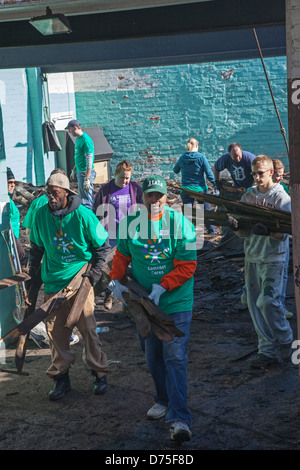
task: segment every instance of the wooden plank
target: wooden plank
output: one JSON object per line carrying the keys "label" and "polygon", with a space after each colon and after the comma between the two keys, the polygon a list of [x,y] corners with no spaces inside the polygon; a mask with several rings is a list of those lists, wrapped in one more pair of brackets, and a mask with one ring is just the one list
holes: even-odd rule
{"label": "wooden plank", "polygon": [[0,290],[4,289],[23,282],[27,281],[31,279],[29,275],[25,273],[20,273],[10,277],[0,280]]}
{"label": "wooden plank", "polygon": [[124,299],[128,300],[129,311],[133,310],[133,317],[136,321],[136,325],[140,333],[143,338],[147,337],[152,331],[160,340],[171,341],[176,337],[180,337],[185,335],[175,326],[174,320],[149,299],[148,298],[149,292],[140,284],[136,280],[133,276],[130,268],[126,270],[127,277],[125,282],[129,290],[129,295],[125,293],[124,295]]}
{"label": "wooden plank", "polygon": [[35,196],[25,188],[20,186],[21,185],[17,185],[16,188],[16,192],[18,193],[24,198],[28,201],[31,202],[35,199]]}
{"label": "wooden plank", "polygon": [[[283,233],[292,234],[292,226],[288,222],[277,219],[272,219],[256,216],[255,217],[248,215],[238,214],[231,212],[222,212],[204,211],[204,219],[205,223],[210,223],[214,225],[224,226],[228,226],[227,214],[231,215],[239,221],[240,228],[246,229],[250,229],[257,223],[261,223],[267,226],[271,231]],[[197,218],[193,217],[192,221],[195,223]]]}
{"label": "wooden plank", "polygon": [[4,336],[0,340],[2,342],[9,338],[16,338],[23,334],[27,334],[39,323],[43,320],[49,315],[53,313],[64,303],[69,300],[72,296],[76,294],[81,284],[81,275],[86,271],[86,264],[76,275],[72,280],[69,285],[60,291],[54,296],[38,308],[18,325]]}
{"label": "wooden plank", "polygon": [[[22,372],[23,366],[25,358],[28,339],[28,334],[24,334],[19,336],[15,353],[14,361],[18,372],[20,375]],[[24,313],[23,319],[27,318],[34,312],[39,292],[40,286],[36,285],[31,285],[30,289],[26,294],[26,301],[28,304],[26,309]],[[37,270],[37,274],[39,274],[41,268],[41,264]]]}
{"label": "wooden plank", "polygon": [[[88,277],[83,277],[80,287],[68,316],[65,327],[72,331],[78,322],[85,304],[87,298],[92,287],[92,286]],[[89,263],[87,267],[86,272],[91,269],[91,263]]]}
{"label": "wooden plank", "polygon": [[231,200],[226,198],[223,198],[219,196],[196,192],[182,188],[183,191],[191,197],[197,200],[202,201],[206,201],[214,205],[221,207],[226,210],[233,213],[238,213],[246,215],[251,215],[255,214],[267,218],[277,218],[284,221],[291,222],[291,213],[289,212],[263,206],[260,206],[240,201]]}
{"label": "wooden plank", "polygon": [[140,303],[139,300],[135,300],[135,296],[133,299],[131,295],[132,294],[124,293],[123,296],[126,303],[129,309],[130,313],[133,317],[137,328],[139,332],[144,339],[150,335],[152,331],[151,324],[147,316],[143,307]]}

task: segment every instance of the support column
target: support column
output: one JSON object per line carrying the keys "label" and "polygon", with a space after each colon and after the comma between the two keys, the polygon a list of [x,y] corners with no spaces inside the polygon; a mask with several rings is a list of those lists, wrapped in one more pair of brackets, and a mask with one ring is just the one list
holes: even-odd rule
{"label": "support column", "polygon": [[34,168],[37,185],[45,185],[44,152],[43,144],[42,121],[43,118],[42,113],[42,88],[40,72],[40,68],[27,68],[26,72],[28,91],[28,99],[29,107],[28,111],[30,114],[30,120],[32,128],[32,133],[34,157]]}
{"label": "support column", "polygon": [[[1,232],[10,228],[9,207],[9,199],[7,187],[7,167],[5,150],[3,128],[2,111],[1,102],[0,105],[0,257],[1,261],[0,266],[0,279],[3,279],[12,275],[12,271],[7,246]],[[0,338],[17,325],[14,316],[14,312],[16,308],[16,294],[15,287],[10,287],[0,291],[0,303],[1,307],[0,318]],[[0,364],[5,363],[5,344],[0,345]]]}
{"label": "support column", "polygon": [[[287,35],[286,40],[287,62],[287,78],[288,100],[288,118],[289,140],[289,156],[290,178],[290,194],[292,202],[292,226],[293,248],[293,261],[294,283],[297,323],[297,339],[300,340],[300,0],[286,0],[286,27]],[[300,374],[300,364],[299,366],[299,376]],[[299,353],[298,360],[300,360]]]}

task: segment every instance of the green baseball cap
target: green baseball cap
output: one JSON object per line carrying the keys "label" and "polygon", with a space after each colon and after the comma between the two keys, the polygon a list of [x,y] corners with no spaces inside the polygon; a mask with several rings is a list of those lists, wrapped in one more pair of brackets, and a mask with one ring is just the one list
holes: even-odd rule
{"label": "green baseball cap", "polygon": [[166,195],[167,193],[167,186],[165,180],[161,176],[157,175],[149,175],[144,181],[142,185],[142,189],[143,193],[158,192],[159,192]]}

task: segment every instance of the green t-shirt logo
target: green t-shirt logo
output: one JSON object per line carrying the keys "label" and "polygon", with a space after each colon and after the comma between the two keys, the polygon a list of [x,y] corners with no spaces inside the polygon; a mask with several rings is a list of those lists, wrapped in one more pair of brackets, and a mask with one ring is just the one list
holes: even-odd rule
{"label": "green t-shirt logo", "polygon": [[74,242],[69,238],[65,232],[65,234],[61,232],[59,235],[57,232],[55,237],[54,235],[53,244],[58,247],[56,248],[59,250],[61,249],[63,253],[67,253],[71,254],[70,249],[71,251],[74,247]]}
{"label": "green t-shirt logo", "polygon": [[158,263],[160,263],[160,259],[164,259],[167,257],[166,254],[169,250],[169,247],[167,247],[162,238],[156,239],[158,238],[154,237],[153,240],[147,240],[148,244],[144,244],[144,248],[142,251],[145,255],[145,259],[151,259],[151,263],[154,261],[158,261]]}

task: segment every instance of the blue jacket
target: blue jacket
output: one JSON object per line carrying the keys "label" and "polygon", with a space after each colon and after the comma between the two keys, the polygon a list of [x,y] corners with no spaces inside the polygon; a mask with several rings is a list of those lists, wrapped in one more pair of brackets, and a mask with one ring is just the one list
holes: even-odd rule
{"label": "blue jacket", "polygon": [[183,154],[175,165],[173,169],[174,173],[178,174],[181,170],[182,176],[182,187],[191,186],[201,186],[204,191],[207,187],[205,177],[205,175],[210,182],[215,186],[215,181],[214,176],[207,159],[204,155],[198,152],[187,152]]}

